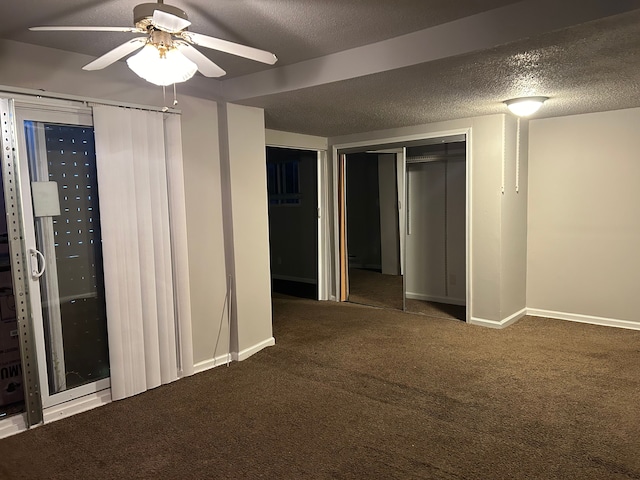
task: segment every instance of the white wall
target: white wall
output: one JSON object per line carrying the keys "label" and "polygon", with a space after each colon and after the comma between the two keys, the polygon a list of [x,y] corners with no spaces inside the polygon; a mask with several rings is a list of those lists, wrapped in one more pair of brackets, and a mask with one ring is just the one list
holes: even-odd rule
{"label": "white wall", "polygon": [[190,280],[192,307],[194,358],[195,364],[207,364],[210,359],[228,354],[227,338],[229,333],[227,328],[225,298],[226,290],[225,257],[222,223],[222,201],[220,192],[221,178],[218,138],[218,120],[216,103],[192,97],[181,96],[183,150],[185,174],[185,183],[190,271]]}
{"label": "white wall", "polygon": [[[528,120],[520,120],[520,127],[516,117],[509,115],[505,117],[505,130],[503,188],[504,192],[501,196],[501,217],[500,221],[501,247],[500,263],[501,267],[501,318],[506,319],[516,319],[522,316],[526,309],[527,227],[528,164]],[[518,131],[521,138],[518,142]]]}
{"label": "white wall", "polygon": [[[234,334],[234,352],[240,360],[275,342],[272,335],[270,262],[268,219],[264,118],[263,109],[227,104],[219,107],[226,117],[226,128],[221,129],[221,141],[227,144],[222,150],[222,161],[226,175],[227,200],[226,211],[230,215],[231,229],[227,231],[227,270],[233,278],[233,297],[234,301],[233,318],[236,328]],[[228,248],[231,240],[233,248]]]}
{"label": "white wall", "polygon": [[[182,91],[217,90],[215,81],[195,77],[185,84],[178,86],[178,107],[182,112],[182,128],[193,331],[194,359],[197,369],[212,367],[214,355],[223,358],[227,354],[225,297],[227,282],[223,225],[222,185],[220,160],[219,121],[216,102],[186,95]],[[158,106],[164,106],[162,89],[146,82],[134,75],[122,61],[98,72],[86,72],[81,69],[92,57],[0,39],[0,85],[44,90],[51,92],[117,101]],[[264,129],[261,110],[233,105],[234,122],[229,129],[236,144],[246,142],[264,158]],[[249,310],[245,329],[243,316],[238,317],[240,329],[255,332],[251,335],[243,335],[243,339],[254,339],[258,343],[271,337],[271,317],[254,317]],[[256,199],[259,209],[252,209],[248,204],[232,213],[237,223],[252,222],[260,208],[267,207],[258,190]],[[268,264],[268,241],[264,241],[260,251],[260,259]],[[267,220],[266,213],[255,222],[260,226]],[[241,123],[243,116],[247,116],[248,126]],[[240,310],[244,312],[244,304],[240,303]],[[238,158],[239,166],[245,160]],[[264,176],[264,161],[261,172]]]}
{"label": "white wall", "polygon": [[272,146],[288,148],[296,148],[306,150],[311,150],[322,151],[327,150],[328,144],[328,139],[324,137],[320,137],[309,135],[266,129],[265,132],[265,138],[267,146]]}
{"label": "white wall", "polygon": [[640,307],[640,139],[637,128],[640,124],[640,108],[617,111],[530,121],[527,280],[527,307],[538,314],[583,321],[639,328],[638,312]]}

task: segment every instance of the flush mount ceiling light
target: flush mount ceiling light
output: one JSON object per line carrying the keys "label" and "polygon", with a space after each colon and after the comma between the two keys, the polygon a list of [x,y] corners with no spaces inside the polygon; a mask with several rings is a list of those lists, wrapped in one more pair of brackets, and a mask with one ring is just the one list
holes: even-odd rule
{"label": "flush mount ceiling light", "polygon": [[542,105],[549,98],[542,96],[532,96],[530,97],[525,97],[512,99],[504,101],[504,102],[512,113],[521,117],[526,117],[531,115],[538,111]]}

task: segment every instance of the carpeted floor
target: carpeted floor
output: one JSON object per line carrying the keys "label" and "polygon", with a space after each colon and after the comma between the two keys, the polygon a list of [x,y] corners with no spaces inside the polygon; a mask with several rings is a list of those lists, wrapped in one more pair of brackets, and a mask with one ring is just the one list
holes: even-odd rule
{"label": "carpeted floor", "polygon": [[[349,302],[364,305],[401,310],[403,309],[403,277],[399,275],[389,275],[369,270],[350,268],[349,273]],[[426,315],[430,317],[462,320],[466,320],[466,308],[462,306],[412,299],[406,299],[406,311]]]}
{"label": "carpeted floor", "polygon": [[361,306],[287,298],[274,299],[274,333],[278,343],[243,362],[207,371],[146,393],[14,436],[0,441],[0,479],[564,479],[640,479],[640,332],[528,317],[504,330],[494,330],[451,321]]}
{"label": "carpeted floor", "polygon": [[354,268],[349,268],[349,291],[348,302],[364,305],[403,310],[403,277],[400,275],[394,275],[384,274],[369,270]]}
{"label": "carpeted floor", "polygon": [[411,299],[406,299],[406,311],[410,313],[417,313],[437,318],[454,319],[464,321],[466,320],[466,307],[462,306],[442,303]]}

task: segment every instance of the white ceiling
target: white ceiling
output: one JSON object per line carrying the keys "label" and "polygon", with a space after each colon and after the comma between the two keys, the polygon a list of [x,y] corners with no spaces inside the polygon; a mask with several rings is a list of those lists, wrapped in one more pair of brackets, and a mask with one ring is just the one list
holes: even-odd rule
{"label": "white ceiling", "polygon": [[[554,116],[640,106],[640,0],[393,0],[168,0],[187,12],[192,23],[190,30],[273,51],[280,60],[272,67],[204,49],[200,49],[229,73],[221,80],[195,78],[180,88],[183,92],[263,107],[269,128],[326,136],[405,126],[505,111],[502,100],[523,95],[544,95],[552,97],[538,116]],[[132,26],[132,12],[137,0],[25,0],[0,3],[0,38],[98,56],[132,37],[129,33],[31,32],[26,28],[37,25],[79,25]],[[141,81],[132,73],[132,81]]]}

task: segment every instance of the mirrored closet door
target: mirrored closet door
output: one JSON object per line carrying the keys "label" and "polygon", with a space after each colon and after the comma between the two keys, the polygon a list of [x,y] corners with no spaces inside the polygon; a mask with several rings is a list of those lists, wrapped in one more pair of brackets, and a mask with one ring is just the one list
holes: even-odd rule
{"label": "mirrored closet door", "polygon": [[344,166],[344,227],[346,234],[344,241],[346,248],[344,254],[346,266],[345,270],[347,282],[346,300],[353,303],[404,310],[404,282],[403,261],[404,249],[402,231],[404,227],[404,216],[401,212],[404,187],[404,158],[402,148],[395,151],[376,151],[349,153],[343,156]]}
{"label": "mirrored closet door", "polygon": [[342,152],[338,161],[339,193],[338,197],[340,233],[341,300],[379,307],[399,309],[432,317],[466,320],[467,284],[467,146],[465,133],[396,144],[378,145]]}
{"label": "mirrored closet door", "polygon": [[406,246],[407,250],[406,279],[407,311],[437,317],[465,320],[466,286],[466,145],[464,141],[451,142],[440,142],[407,148],[407,213]]}

